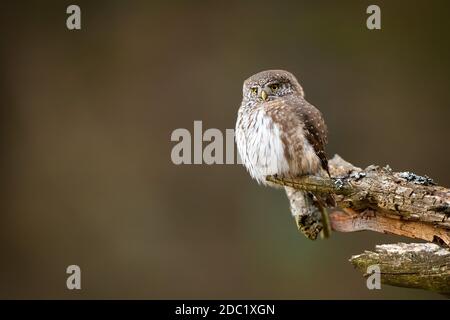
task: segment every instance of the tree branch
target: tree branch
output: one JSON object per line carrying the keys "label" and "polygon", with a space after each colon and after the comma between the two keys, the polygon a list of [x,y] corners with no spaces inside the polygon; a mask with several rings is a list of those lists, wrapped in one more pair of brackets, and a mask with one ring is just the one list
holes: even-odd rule
{"label": "tree branch", "polygon": [[418,288],[438,292],[446,295],[450,294],[450,250],[431,243],[412,244],[398,243],[399,244],[380,245],[376,246],[375,251],[365,251],[363,254],[352,256],[350,262],[360,271],[366,276],[370,276],[367,272],[368,267],[372,265],[378,265],[380,269],[381,282],[386,284],[403,287]]}
{"label": "tree branch", "polygon": [[329,163],[330,171],[332,178],[324,178],[316,176],[304,176],[292,179],[271,176],[266,179],[277,184],[307,191],[334,194],[338,206],[343,209],[330,212],[330,218],[333,230],[341,232],[350,232],[367,230],[404,236],[411,238],[417,238],[436,243],[450,245],[450,190],[436,185],[430,178],[407,172],[394,172],[388,167],[382,168],[372,165],[363,170],[347,162],[337,155]]}
{"label": "tree branch", "polygon": [[[382,168],[372,165],[363,170],[335,155],[329,163],[331,178],[325,178],[314,176],[305,176],[294,178],[280,178],[272,175],[266,179],[277,184],[316,193],[329,193],[334,194],[339,209],[333,209],[330,215],[332,230],[342,232],[350,232],[367,230],[421,239],[434,243],[427,243],[384,245],[377,246],[375,252],[369,251],[351,258],[350,262],[367,276],[367,268],[371,265],[380,265],[381,282],[392,285],[430,290],[446,294],[450,294],[450,211],[450,189],[435,185],[432,179],[407,172],[393,172],[389,166]],[[436,244],[447,247],[442,248]]]}

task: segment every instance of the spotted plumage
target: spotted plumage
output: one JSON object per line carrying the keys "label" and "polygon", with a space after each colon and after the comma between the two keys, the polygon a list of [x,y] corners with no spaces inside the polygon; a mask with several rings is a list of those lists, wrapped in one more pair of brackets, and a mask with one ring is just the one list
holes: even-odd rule
{"label": "spotted plumage", "polygon": [[[269,175],[276,175],[280,177],[293,177],[301,175],[328,175],[328,162],[324,149],[327,139],[327,129],[320,111],[305,100],[303,89],[297,80],[291,73],[281,70],[268,70],[256,74],[244,81],[243,89],[243,99],[238,112],[238,117],[236,125],[236,136],[237,146],[243,163],[252,177],[262,184],[271,185],[265,178]],[[291,203],[291,210],[294,216],[313,216],[317,210],[317,202],[323,202],[332,205],[333,199],[328,196],[322,199],[321,195],[312,195],[288,188],[286,190]],[[316,223],[314,232],[310,238],[315,238],[321,226]]]}

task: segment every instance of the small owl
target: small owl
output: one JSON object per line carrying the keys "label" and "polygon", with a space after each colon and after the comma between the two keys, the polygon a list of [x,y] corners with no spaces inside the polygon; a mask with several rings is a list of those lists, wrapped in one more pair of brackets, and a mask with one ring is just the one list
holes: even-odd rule
{"label": "small owl", "polygon": [[[302,175],[310,175],[329,176],[327,156],[324,151],[324,147],[327,142],[327,129],[321,114],[319,110],[305,100],[303,89],[297,80],[291,73],[281,70],[267,70],[256,74],[244,81],[243,88],[243,99],[238,112],[236,127],[236,139],[238,151],[244,165],[252,177],[262,184],[276,186],[265,180],[267,176],[272,175],[291,178]],[[297,222],[298,227],[309,239],[316,239],[321,230],[329,231],[324,205],[331,206],[335,204],[331,195],[314,194],[285,187],[290,203],[291,211]]]}

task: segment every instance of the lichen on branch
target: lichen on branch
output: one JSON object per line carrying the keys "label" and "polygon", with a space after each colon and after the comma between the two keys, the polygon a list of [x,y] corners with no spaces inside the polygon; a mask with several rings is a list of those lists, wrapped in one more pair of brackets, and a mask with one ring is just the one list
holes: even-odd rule
{"label": "lichen on branch", "polygon": [[347,162],[336,154],[329,162],[330,171],[332,178],[324,178],[316,176],[304,176],[293,178],[283,178],[272,176],[266,178],[271,182],[301,190],[323,193],[330,193],[334,194],[339,209],[335,209],[329,214],[334,231],[348,232],[368,230],[377,232],[395,234],[412,238],[417,238],[440,244],[450,245],[450,190],[436,185],[432,179],[407,172],[393,172],[389,166],[382,168],[378,166],[372,165],[363,170]]}

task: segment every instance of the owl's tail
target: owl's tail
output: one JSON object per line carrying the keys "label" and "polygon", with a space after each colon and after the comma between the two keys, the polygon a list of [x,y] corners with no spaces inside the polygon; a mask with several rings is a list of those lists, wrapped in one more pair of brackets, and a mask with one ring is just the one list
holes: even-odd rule
{"label": "owl's tail", "polygon": [[332,195],[314,195],[308,192],[291,188],[292,187],[285,187],[286,193],[290,203],[291,212],[295,219],[299,230],[307,237],[310,239],[315,240],[320,233],[326,238],[330,236],[331,230],[328,214],[326,207],[335,205],[335,201]]}

